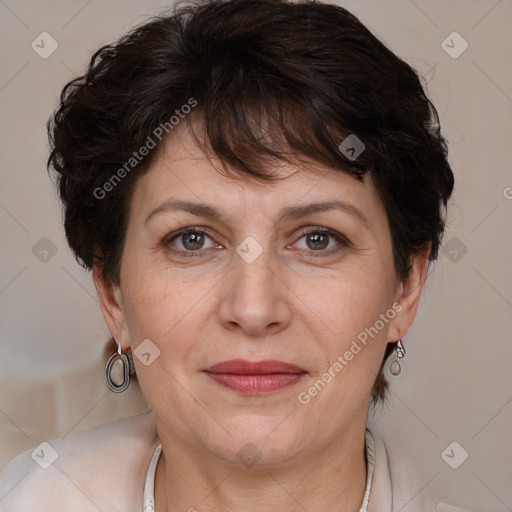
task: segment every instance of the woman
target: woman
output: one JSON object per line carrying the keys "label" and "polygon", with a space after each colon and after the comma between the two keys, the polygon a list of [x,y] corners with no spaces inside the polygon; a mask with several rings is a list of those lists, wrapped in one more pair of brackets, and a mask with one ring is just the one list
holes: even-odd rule
{"label": "woman", "polygon": [[335,5],[279,0],[213,0],[183,7],[140,27],[94,54],[86,74],[65,86],[60,105],[48,126],[52,150],[48,166],[55,171],[64,208],[66,237],[80,264],[92,271],[103,315],[118,347],[106,363],[106,384],[117,393],[129,386],[131,364],[153,412],[104,425],[49,442],[12,460],[2,474],[2,510],[232,511],[392,511],[455,510],[434,500],[400,454],[366,428],[370,406],[386,399],[385,363],[392,354],[391,373],[398,375],[405,350],[401,340],[413,323],[429,263],[436,259],[444,227],[442,212],[453,190],[453,177],[435,109],[425,95],[416,73],[382,44],[352,14]]}

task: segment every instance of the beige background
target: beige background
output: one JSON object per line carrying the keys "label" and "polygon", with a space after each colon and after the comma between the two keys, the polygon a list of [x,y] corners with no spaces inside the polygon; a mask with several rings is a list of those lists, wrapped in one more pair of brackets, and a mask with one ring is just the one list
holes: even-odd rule
{"label": "beige background", "polygon": [[[511,462],[512,458],[511,314],[512,310],[512,175],[511,171],[512,95],[512,0],[506,0],[349,0],[342,3],[425,77],[430,95],[439,111],[445,135],[449,140],[456,185],[450,208],[445,247],[428,280],[415,325],[404,340],[407,352],[400,377],[393,379],[392,400],[378,415],[377,428],[398,439],[425,473],[425,484],[444,497],[471,509],[492,512],[512,510]],[[15,455],[43,441],[122,416],[148,410],[136,386],[120,396],[109,392],[103,384],[103,349],[108,333],[101,317],[91,278],[76,264],[66,244],[61,225],[59,204],[45,169],[47,150],[45,125],[64,83],[82,72],[92,52],[167,5],[155,0],[120,1],[76,0],[26,1],[0,0],[1,75],[0,84],[1,133],[0,222],[2,236],[0,280],[0,468]],[[468,452],[469,458],[455,470],[448,466],[440,454],[454,440]],[[30,45],[45,30],[58,42],[58,48],[47,60],[40,57]],[[440,45],[455,30],[470,44],[467,50],[455,60]],[[32,249],[43,236],[51,240],[57,252],[41,262]]]}

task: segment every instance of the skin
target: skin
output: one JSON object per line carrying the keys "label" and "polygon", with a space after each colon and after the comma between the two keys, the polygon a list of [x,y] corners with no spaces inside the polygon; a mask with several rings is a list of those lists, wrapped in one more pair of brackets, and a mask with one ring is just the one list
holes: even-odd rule
{"label": "skin", "polygon": [[[429,246],[414,259],[410,276],[403,283],[397,279],[393,263],[390,231],[385,211],[368,175],[363,184],[347,174],[314,163],[291,165],[276,162],[272,169],[284,180],[266,185],[247,177],[229,178],[218,171],[222,164],[202,151],[182,123],[160,149],[148,172],[138,181],[130,205],[126,240],[122,258],[119,287],[102,280],[100,269],[94,268],[94,279],[106,323],[122,349],[135,348],[147,338],[160,350],[160,354],[148,367],[133,357],[141,388],[152,407],[163,451],[156,470],[155,495],[156,511],[233,511],[247,510],[292,512],[303,508],[310,512],[359,511],[366,483],[364,439],[372,386],[388,343],[404,337],[413,322],[426,275]],[[266,395],[246,396],[221,386],[201,371],[215,363],[234,358],[250,360],[273,359],[294,363],[308,372],[299,383]],[[307,404],[299,403],[298,394],[309,389],[350,347],[353,339],[399,302],[402,310]],[[367,217],[369,228],[348,212],[339,209],[313,213],[295,220],[282,220],[278,212],[281,208],[339,199],[359,209]],[[216,206],[226,215],[222,221],[179,211],[165,211],[144,222],[150,211],[171,197]],[[235,251],[246,237],[253,237],[264,251],[250,264]],[[320,227],[332,229],[350,240],[347,247],[331,236],[316,242],[301,232],[302,227],[314,230]],[[203,227],[208,230],[203,243],[194,250],[194,240],[168,236],[185,227]],[[248,443],[252,443],[261,457],[254,466],[245,466],[236,454]],[[180,255],[179,250],[194,254],[190,257]]]}

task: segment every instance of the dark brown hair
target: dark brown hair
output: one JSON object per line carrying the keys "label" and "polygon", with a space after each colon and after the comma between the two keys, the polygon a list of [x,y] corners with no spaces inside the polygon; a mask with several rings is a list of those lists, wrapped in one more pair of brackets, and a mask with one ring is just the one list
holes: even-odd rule
{"label": "dark brown hair", "polygon": [[[48,123],[51,151],[47,168],[54,169],[63,206],[66,237],[79,263],[89,269],[97,265],[107,281],[118,285],[130,197],[138,178],[148,169],[155,153],[152,149],[145,158],[134,161],[134,152],[147,145],[163,125],[170,134],[177,114],[190,125],[192,117],[201,119],[209,149],[234,171],[262,181],[273,181],[268,162],[274,158],[290,161],[299,158],[311,159],[362,181],[369,172],[388,215],[397,277],[402,280],[409,275],[411,258],[431,243],[430,262],[436,259],[444,228],[441,206],[445,207],[455,185],[436,111],[426,95],[416,72],[372,35],[354,16],[340,6],[311,1],[263,0],[211,0],[177,5],[174,10],[133,29],[115,43],[102,47],[92,57],[86,73],[68,83],[62,91],[60,105]],[[364,151],[355,158],[338,147],[349,135],[364,143]],[[371,396],[375,400],[384,397],[387,384],[381,369]],[[183,116],[182,108],[195,102],[192,115]],[[386,358],[395,345],[388,344]]]}

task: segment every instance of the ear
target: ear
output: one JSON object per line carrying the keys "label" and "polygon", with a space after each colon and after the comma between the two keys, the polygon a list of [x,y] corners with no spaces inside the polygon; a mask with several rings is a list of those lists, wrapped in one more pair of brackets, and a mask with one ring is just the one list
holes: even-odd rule
{"label": "ear", "polygon": [[410,273],[408,277],[400,283],[395,296],[394,304],[399,303],[401,308],[390,322],[390,326],[388,332],[388,342],[393,343],[404,337],[410,328],[416,315],[422,290],[427,274],[428,258],[430,253],[431,245],[430,242],[420,253],[413,257]]}
{"label": "ear", "polygon": [[125,350],[129,348],[131,344],[129,333],[126,323],[125,313],[121,298],[121,292],[120,287],[110,283],[105,279],[101,270],[98,266],[93,266],[93,280],[98,296],[103,317],[112,335],[117,343],[121,345],[121,348]]}

